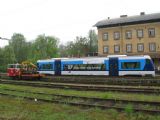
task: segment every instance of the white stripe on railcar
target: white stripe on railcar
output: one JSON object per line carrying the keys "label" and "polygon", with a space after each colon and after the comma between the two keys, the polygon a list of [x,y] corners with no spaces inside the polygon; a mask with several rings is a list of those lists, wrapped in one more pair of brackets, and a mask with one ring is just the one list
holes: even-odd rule
{"label": "white stripe on railcar", "polygon": [[42,63],[51,62],[55,62],[55,60],[53,59],[49,59],[45,60],[38,60],[37,63]]}
{"label": "white stripe on railcar", "polygon": [[54,75],[56,73],[53,71],[37,71],[41,74],[49,74]]}
{"label": "white stripe on railcar", "polygon": [[129,56],[125,57],[119,57],[119,60],[127,60],[125,59],[130,60],[134,59],[132,60],[137,59],[151,59],[150,56]]}
{"label": "white stripe on railcar", "polygon": [[109,72],[107,71],[62,71],[61,74],[64,75],[109,75]]}
{"label": "white stripe on railcar", "polygon": [[143,75],[141,76],[150,75],[155,76],[155,71],[119,71],[119,76],[130,75]]}

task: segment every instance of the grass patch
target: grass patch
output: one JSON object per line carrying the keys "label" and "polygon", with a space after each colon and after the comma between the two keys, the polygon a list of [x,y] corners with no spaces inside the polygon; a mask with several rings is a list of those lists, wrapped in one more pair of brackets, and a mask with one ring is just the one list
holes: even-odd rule
{"label": "grass patch", "polygon": [[17,98],[15,99],[7,97],[0,97],[0,119],[8,120],[159,120],[160,118],[160,116],[155,116],[137,113],[132,113],[132,118],[130,119],[129,118],[127,114],[128,113],[120,113],[115,110],[102,110],[97,108],[93,109],[82,109],[82,108],[65,105],[60,105],[48,103],[41,103],[32,101],[28,101],[21,99]]}
{"label": "grass patch", "polygon": [[[148,101],[160,101],[160,96],[156,95],[153,94],[153,95],[138,94],[134,93],[126,93],[110,92],[106,92],[90,91],[82,91],[70,90],[58,89],[44,88],[32,87],[26,86],[14,85],[0,84],[0,91],[4,91],[6,88],[9,89],[21,90],[35,92],[41,92],[55,94],[72,95],[81,96],[92,97],[96,97],[110,99],[108,98],[119,99],[135,100]],[[28,93],[23,93],[26,94]]]}

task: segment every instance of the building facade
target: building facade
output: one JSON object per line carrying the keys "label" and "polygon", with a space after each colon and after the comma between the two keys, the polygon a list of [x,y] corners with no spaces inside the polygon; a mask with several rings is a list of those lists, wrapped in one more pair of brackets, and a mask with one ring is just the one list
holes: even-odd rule
{"label": "building facade", "polygon": [[150,55],[157,67],[160,66],[160,13],[151,14],[145,15],[145,13],[141,13],[140,15],[128,17],[127,15],[120,16],[120,18],[110,19],[109,18],[105,20],[100,21],[95,25],[98,29],[98,52],[99,56],[104,56],[116,54],[135,55]]}

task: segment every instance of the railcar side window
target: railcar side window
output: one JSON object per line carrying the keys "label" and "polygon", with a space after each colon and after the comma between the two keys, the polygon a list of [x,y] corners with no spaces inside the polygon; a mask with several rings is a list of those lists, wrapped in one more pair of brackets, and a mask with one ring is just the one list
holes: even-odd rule
{"label": "railcar side window", "polygon": [[140,67],[140,62],[122,62],[121,66],[123,70],[124,69],[139,69]]}
{"label": "railcar side window", "polygon": [[53,68],[52,64],[43,64],[41,69],[45,69],[43,70],[47,69],[45,70],[49,69],[53,69]]}
{"label": "railcar side window", "polygon": [[66,64],[68,65],[64,65],[64,71],[105,71],[105,64]]}

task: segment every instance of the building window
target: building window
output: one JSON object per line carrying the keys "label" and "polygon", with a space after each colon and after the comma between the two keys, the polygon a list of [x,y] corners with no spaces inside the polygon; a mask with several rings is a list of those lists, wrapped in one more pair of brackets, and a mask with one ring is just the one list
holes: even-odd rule
{"label": "building window", "polygon": [[155,37],[155,28],[149,28],[148,31],[148,36],[151,37]]}
{"label": "building window", "polygon": [[103,36],[103,40],[105,40],[103,41],[108,40],[108,33],[104,33]]}
{"label": "building window", "polygon": [[137,43],[137,51],[139,52],[143,52],[144,50],[144,44],[143,43],[139,43],[138,45]]}
{"label": "building window", "polygon": [[120,38],[120,32],[114,32],[114,40],[119,40]]}
{"label": "building window", "polygon": [[128,53],[132,52],[132,44],[126,44],[126,52]]}
{"label": "building window", "polygon": [[132,37],[132,32],[130,31],[126,31],[126,39],[131,39]]}
{"label": "building window", "polygon": [[139,38],[143,38],[143,31],[144,30],[140,29],[138,30],[137,31],[137,37]]}
{"label": "building window", "polygon": [[103,52],[104,54],[109,53],[109,46],[104,46],[103,48]]}
{"label": "building window", "polygon": [[149,51],[151,52],[155,52],[156,50],[156,43],[149,43]]}
{"label": "building window", "polygon": [[119,53],[120,51],[120,45],[114,45],[114,51],[115,53]]}

